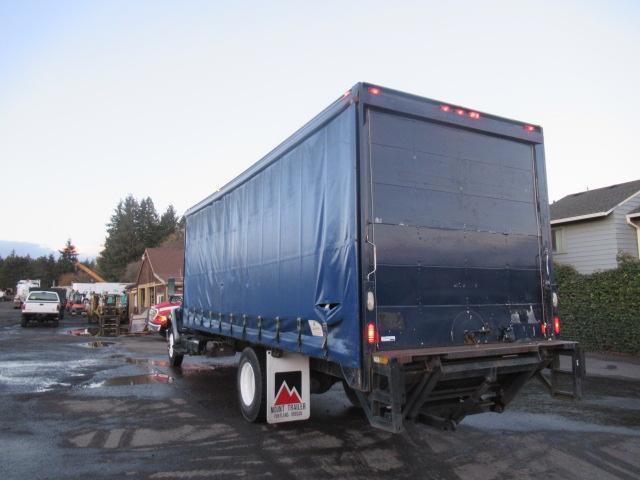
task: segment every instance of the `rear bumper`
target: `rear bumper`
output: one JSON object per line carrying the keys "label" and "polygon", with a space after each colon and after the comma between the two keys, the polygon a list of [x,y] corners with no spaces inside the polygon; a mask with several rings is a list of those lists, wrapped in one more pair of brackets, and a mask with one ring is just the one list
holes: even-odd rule
{"label": "rear bumper", "polygon": [[54,320],[59,318],[59,314],[58,312],[40,313],[24,312],[23,311],[22,316],[30,320]]}
{"label": "rear bumper", "polygon": [[[405,420],[420,420],[446,428],[453,428],[467,415],[489,411],[502,412],[526,383],[533,378],[538,378],[549,390],[552,395],[560,395],[581,398],[581,380],[584,375],[584,361],[582,352],[577,342],[557,341],[537,341],[527,343],[483,344],[455,347],[377,352],[372,355],[371,382],[371,392],[357,392],[372,425],[394,432],[402,431]],[[572,372],[559,371],[560,359],[562,355],[571,357]],[[561,376],[570,377],[571,390],[562,389]]]}
{"label": "rear bumper", "polygon": [[524,354],[533,352],[567,350],[572,350],[578,347],[578,342],[554,340],[506,343],[493,343],[446,347],[434,347],[417,349],[381,351],[372,354],[375,363],[377,359],[394,359],[403,364],[409,363],[436,356],[448,360],[454,360],[493,357],[501,357]]}

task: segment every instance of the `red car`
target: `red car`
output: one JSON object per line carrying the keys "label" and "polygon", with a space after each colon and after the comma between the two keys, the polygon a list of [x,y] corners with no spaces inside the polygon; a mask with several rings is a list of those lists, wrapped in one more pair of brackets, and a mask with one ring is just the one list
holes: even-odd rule
{"label": "red car", "polygon": [[168,300],[152,306],[150,307],[147,318],[147,329],[150,331],[157,332],[164,337],[169,321],[171,311],[181,306],[183,298],[182,295],[171,295]]}

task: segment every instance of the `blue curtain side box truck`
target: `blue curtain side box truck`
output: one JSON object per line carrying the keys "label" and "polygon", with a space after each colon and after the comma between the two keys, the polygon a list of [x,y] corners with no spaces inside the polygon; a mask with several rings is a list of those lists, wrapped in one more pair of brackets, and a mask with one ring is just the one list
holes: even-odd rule
{"label": "blue curtain side box truck", "polygon": [[[451,429],[467,415],[487,411],[501,412],[528,380],[538,378],[552,394],[580,397],[584,364],[578,343],[561,340],[553,270],[542,129],[537,126],[360,82],[243,174],[186,212],[184,305],[174,313],[168,335],[170,363],[179,367],[185,354],[212,355],[242,353],[238,369],[238,398],[243,416],[250,421],[289,421],[309,418],[310,393],[322,393],[341,381],[349,398],[363,409],[372,425],[398,433],[407,421],[419,421]],[[572,360],[564,390],[558,359],[565,354]]]}

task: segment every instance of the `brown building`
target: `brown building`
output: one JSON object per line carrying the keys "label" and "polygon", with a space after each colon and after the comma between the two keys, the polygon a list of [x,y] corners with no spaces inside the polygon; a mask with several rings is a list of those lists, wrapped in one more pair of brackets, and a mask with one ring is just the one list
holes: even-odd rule
{"label": "brown building", "polygon": [[168,300],[169,295],[183,292],[184,249],[175,247],[157,247],[145,249],[135,283],[127,291],[129,298],[129,309],[130,315],[139,314],[152,305]]}
{"label": "brown building", "polygon": [[61,274],[58,278],[57,285],[68,286],[72,285],[74,283],[91,283],[95,282],[95,279],[91,278],[88,274],[80,270],[80,271]]}

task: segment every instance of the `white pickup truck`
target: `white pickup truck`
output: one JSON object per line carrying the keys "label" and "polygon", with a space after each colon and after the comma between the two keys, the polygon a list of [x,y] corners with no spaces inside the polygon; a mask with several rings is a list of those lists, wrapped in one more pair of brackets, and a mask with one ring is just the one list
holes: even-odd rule
{"label": "white pickup truck", "polygon": [[40,322],[48,320],[53,321],[53,326],[57,327],[59,322],[60,308],[61,310],[60,299],[56,292],[48,291],[31,291],[22,304],[22,308],[21,327],[27,327],[30,320],[36,320]]}

